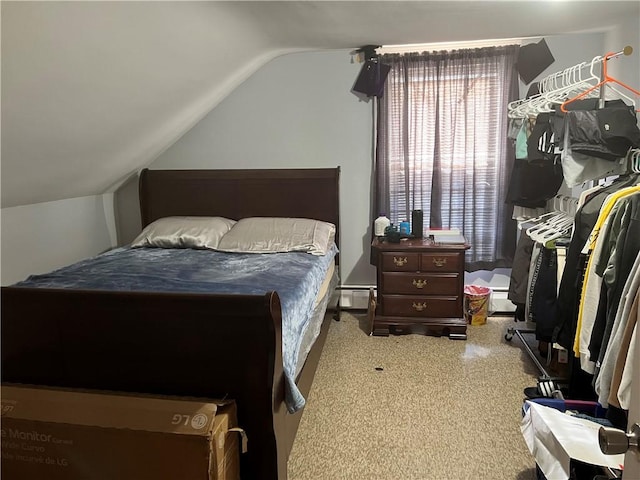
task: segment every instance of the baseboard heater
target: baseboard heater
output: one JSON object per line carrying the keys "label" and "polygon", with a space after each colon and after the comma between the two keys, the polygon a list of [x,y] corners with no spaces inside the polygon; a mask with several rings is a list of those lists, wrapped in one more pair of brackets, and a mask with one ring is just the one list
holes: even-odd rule
{"label": "baseboard heater", "polygon": [[364,310],[368,309],[368,305],[369,293],[371,289],[376,290],[376,285],[343,285],[338,287],[341,308],[345,309]]}
{"label": "baseboard heater", "polygon": [[[357,310],[366,310],[368,307],[369,289],[377,290],[375,285],[343,285],[338,287],[341,308]],[[515,311],[515,306],[508,298],[508,289],[505,287],[492,288],[490,311],[494,313],[510,313]]]}

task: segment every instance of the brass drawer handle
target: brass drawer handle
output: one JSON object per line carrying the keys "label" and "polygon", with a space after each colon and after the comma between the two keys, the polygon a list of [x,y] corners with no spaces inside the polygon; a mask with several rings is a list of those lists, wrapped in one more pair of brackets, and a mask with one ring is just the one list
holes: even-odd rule
{"label": "brass drawer handle", "polygon": [[442,267],[447,264],[447,259],[445,258],[435,258],[434,257],[433,262],[436,267]]}
{"label": "brass drawer handle", "polygon": [[427,284],[427,282],[426,280],[418,279],[413,279],[413,284],[416,288],[421,289]]}
{"label": "brass drawer handle", "polygon": [[394,255],[393,260],[394,264],[399,267],[403,266],[408,263],[408,261],[407,257],[395,257]]}
{"label": "brass drawer handle", "polygon": [[427,307],[427,306],[426,302],[421,303],[417,303],[413,302],[412,306],[416,311],[421,312]]}

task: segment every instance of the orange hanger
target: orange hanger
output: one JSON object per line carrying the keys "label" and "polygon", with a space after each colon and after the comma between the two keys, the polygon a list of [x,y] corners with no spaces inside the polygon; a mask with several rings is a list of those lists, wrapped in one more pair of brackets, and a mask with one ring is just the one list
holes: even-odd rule
{"label": "orange hanger", "polygon": [[576,96],[570,99],[565,101],[561,106],[561,111],[565,113],[567,112],[566,105],[582,98],[595,89],[600,87],[607,83],[611,82],[616,83],[636,94],[638,96],[640,96],[640,91],[636,90],[615,78],[608,75],[607,70],[607,63],[608,59],[618,54],[610,52],[604,56],[603,60],[603,79],[597,84],[593,86]]}

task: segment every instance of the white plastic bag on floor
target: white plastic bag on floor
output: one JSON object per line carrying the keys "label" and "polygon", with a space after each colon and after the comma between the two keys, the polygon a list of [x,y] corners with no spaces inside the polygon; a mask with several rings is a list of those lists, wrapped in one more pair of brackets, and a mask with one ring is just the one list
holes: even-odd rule
{"label": "white plastic bag on floor", "polygon": [[527,401],[525,405],[525,412],[521,424],[521,430],[528,447],[546,478],[557,480],[569,479],[571,458],[588,464],[605,466],[620,470],[624,462],[624,454],[616,455],[606,455],[601,452],[598,440],[598,431],[601,425],[585,419],[574,417],[553,408]]}

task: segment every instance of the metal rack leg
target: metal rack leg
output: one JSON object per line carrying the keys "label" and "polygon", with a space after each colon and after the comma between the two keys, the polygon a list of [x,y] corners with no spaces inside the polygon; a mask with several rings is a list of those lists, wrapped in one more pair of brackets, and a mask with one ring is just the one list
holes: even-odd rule
{"label": "metal rack leg", "polygon": [[535,331],[530,330],[526,330],[514,329],[514,333],[520,340],[524,348],[540,372],[543,379],[546,380],[551,379],[546,369],[539,360],[529,345],[525,340],[522,333],[535,333]]}
{"label": "metal rack leg", "polygon": [[[561,377],[552,377],[547,371],[544,365],[540,362],[538,358],[527,342],[525,341],[524,334],[534,334],[536,333],[535,329],[528,328],[522,329],[511,327],[507,329],[504,338],[509,342],[515,335],[519,339],[528,355],[534,363],[540,373],[539,381],[543,381],[552,380],[556,382],[564,383],[568,379]],[[548,360],[550,363],[552,350],[550,347]]]}

